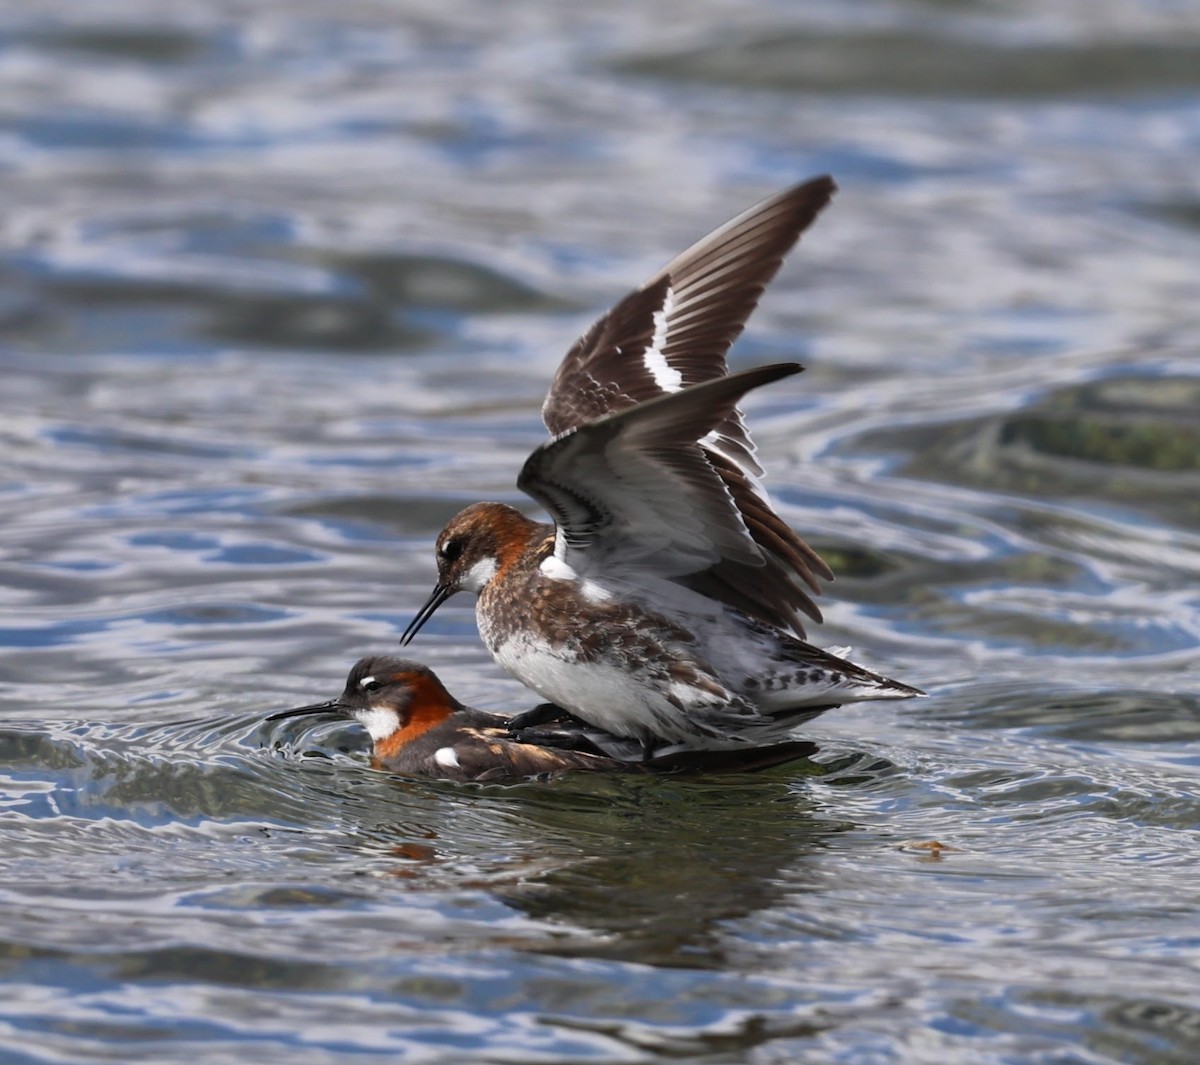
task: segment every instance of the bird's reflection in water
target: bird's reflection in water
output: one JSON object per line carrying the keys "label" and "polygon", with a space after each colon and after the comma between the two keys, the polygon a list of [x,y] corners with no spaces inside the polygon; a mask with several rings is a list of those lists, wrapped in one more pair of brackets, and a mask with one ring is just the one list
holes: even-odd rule
{"label": "bird's reflection in water", "polygon": [[[449,785],[415,785],[424,792],[422,825],[407,824],[403,841],[381,824],[371,835],[397,863],[388,872],[422,890],[481,890],[532,919],[587,934],[583,937],[539,937],[534,949],[696,967],[722,965],[721,927],[804,890],[806,865],[828,847],[831,837],[855,827],[822,809],[805,791],[803,779],[828,773],[828,766],[806,759],[757,774],[653,778],[624,775],[574,774],[558,780],[506,788],[466,788]],[[430,803],[432,791],[443,801]]]}

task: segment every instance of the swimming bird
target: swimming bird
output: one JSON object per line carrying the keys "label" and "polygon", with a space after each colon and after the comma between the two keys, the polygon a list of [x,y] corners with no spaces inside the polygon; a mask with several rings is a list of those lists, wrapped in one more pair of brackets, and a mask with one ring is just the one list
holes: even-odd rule
{"label": "swimming bird", "polygon": [[343,692],[338,698],[271,714],[268,721],[313,715],[350,717],[365,727],[373,742],[373,762],[377,767],[408,776],[488,783],[508,783],[575,770],[593,771],[684,772],[738,772],[759,770],[811,755],[817,750],[813,743],[795,741],[764,748],[724,752],[696,751],[662,748],[648,761],[641,761],[641,748],[578,723],[559,721],[554,728],[525,730],[514,736],[508,717],[466,706],[451,695],[434,672],[419,662],[388,656],[370,656],[360,659],[350,670]]}
{"label": "swimming bird", "polygon": [[803,721],[847,701],[914,697],[924,693],[806,642],[802,616],[822,619],[812,597],[834,575],[818,554],[789,528],[771,506],[738,403],[748,391],[799,372],[798,364],[784,363],[729,373],[725,355],[784,257],[836,191],[833,179],[821,176],[764,200],[689,248],[598,320],[570,350],[556,373],[541,413],[553,437],[528,456],[516,484],[549,512],[553,524],[536,521],[498,501],[471,504],[450,520],[435,541],[438,578],[432,593],[400,638],[406,646],[445,600],[462,589],[476,594],[478,632],[497,662],[545,699],[607,733],[639,741],[648,753],[663,741],[697,749],[721,749],[782,741]]}

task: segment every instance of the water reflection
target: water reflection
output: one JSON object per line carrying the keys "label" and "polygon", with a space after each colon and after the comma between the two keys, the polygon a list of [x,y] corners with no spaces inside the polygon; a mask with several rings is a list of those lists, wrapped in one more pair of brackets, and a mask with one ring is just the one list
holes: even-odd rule
{"label": "water reflection", "polygon": [[[720,967],[723,963],[723,929],[744,916],[773,906],[803,887],[805,865],[820,854],[830,836],[853,828],[847,823],[829,820],[805,792],[802,779],[825,772],[817,762],[802,762],[754,776],[643,778],[624,774],[584,780],[582,775],[506,789],[436,789],[437,801],[422,805],[419,824],[362,826],[372,851],[401,859],[389,871],[423,889],[478,886],[530,918],[589,933],[585,954],[686,967]],[[394,787],[428,794],[429,785],[394,783]],[[571,955],[580,953],[579,942],[568,939]]]}

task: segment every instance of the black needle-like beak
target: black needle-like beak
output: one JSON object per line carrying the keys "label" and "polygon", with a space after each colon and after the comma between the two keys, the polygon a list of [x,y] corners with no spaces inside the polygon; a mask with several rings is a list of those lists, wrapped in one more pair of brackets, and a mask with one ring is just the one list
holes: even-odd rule
{"label": "black needle-like beak", "polygon": [[399,642],[402,647],[408,645],[424,625],[432,616],[444,601],[458,590],[451,585],[437,584],[433,590],[429,598],[414,617],[400,638]]}
{"label": "black needle-like beak", "polygon": [[321,714],[328,715],[341,714],[345,709],[345,705],[340,700],[336,699],[322,703],[305,706],[278,712],[267,717],[265,721],[274,721],[296,717]]}

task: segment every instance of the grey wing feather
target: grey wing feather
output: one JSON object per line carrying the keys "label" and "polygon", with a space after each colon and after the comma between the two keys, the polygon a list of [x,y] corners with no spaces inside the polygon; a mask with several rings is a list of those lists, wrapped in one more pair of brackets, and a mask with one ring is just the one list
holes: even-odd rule
{"label": "grey wing feather", "polygon": [[606,570],[652,566],[660,576],[677,577],[700,573],[727,559],[741,566],[761,568],[765,561],[725,483],[696,442],[729,414],[745,391],[800,371],[796,364],[778,364],[729,375],[625,409],[575,429],[538,448],[526,462],[517,485],[547,508],[559,528],[556,554],[580,571],[587,571],[590,556],[602,555]]}

